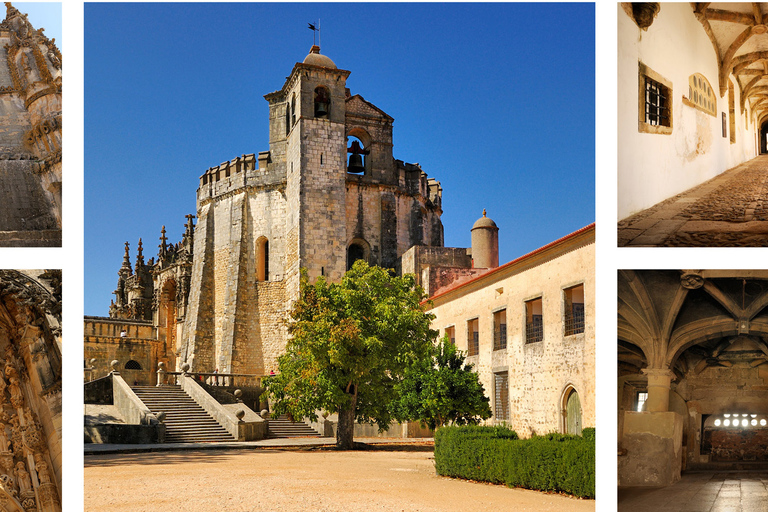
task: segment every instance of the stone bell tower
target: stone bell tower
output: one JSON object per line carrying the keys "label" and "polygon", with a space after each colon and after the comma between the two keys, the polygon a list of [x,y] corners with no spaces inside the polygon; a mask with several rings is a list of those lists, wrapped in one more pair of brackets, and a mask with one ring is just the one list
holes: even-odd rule
{"label": "stone bell tower", "polygon": [[323,275],[332,280],[339,280],[346,270],[346,194],[345,190],[347,150],[345,132],[345,84],[350,72],[338,69],[331,59],[321,54],[319,46],[313,46],[302,63],[296,64],[281,90],[264,97],[270,102],[270,146],[272,158],[284,158],[286,174],[286,196],[287,202],[285,231],[286,237],[285,274],[289,290],[297,286],[300,268],[306,268],[311,279]]}

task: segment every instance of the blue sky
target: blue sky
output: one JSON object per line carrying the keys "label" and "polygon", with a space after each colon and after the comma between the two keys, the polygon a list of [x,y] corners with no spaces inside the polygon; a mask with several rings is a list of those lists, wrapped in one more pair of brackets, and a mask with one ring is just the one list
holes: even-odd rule
{"label": "blue sky", "polygon": [[313,42],[307,23],[321,19],[321,52],[351,73],[346,86],[394,117],[394,158],[420,163],[424,170],[442,183],[446,246],[469,247],[471,227],[485,208],[500,227],[500,263],[504,263],[595,221],[595,63],[594,4],[374,4],[241,4],[85,4],[85,315],[107,315],[122,258],[124,242],[129,240],[134,264],[138,237],[143,237],[145,260],[156,254],[162,224],[166,226],[169,241],[180,241],[186,213],[195,213],[195,193],[200,175],[210,167],[240,155],[268,150],[268,106],[263,95],[281,88],[295,62],[303,61]]}

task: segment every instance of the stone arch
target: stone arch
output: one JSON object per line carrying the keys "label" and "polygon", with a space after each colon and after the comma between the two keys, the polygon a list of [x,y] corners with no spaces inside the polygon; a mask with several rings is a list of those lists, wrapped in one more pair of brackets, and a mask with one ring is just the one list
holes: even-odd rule
{"label": "stone arch", "polygon": [[269,242],[267,236],[260,236],[256,241],[256,280],[260,282],[269,280]]}
{"label": "stone arch", "polygon": [[315,119],[316,118],[330,119],[331,113],[331,95],[330,91],[327,87],[320,85],[314,89],[314,108],[313,110]]}
{"label": "stone arch", "polygon": [[577,391],[575,385],[569,382],[564,388],[561,394],[560,404],[561,418],[561,431],[566,434],[580,435],[582,430],[582,410],[579,393]]}
{"label": "stone arch", "polygon": [[[26,499],[33,495],[39,497],[36,506],[25,510],[61,510],[60,498],[62,473],[61,412],[61,271],[28,271],[0,270],[0,351],[3,361],[0,374],[0,450],[9,452],[16,461],[16,470],[0,476],[1,510],[20,511],[25,509],[12,499],[15,494],[26,506]],[[24,442],[19,444],[12,440],[14,431],[22,427]]]}
{"label": "stone arch", "polygon": [[[178,309],[177,295],[179,290],[175,278],[168,278],[159,287],[160,291],[157,312],[157,331],[158,339],[162,342],[159,348],[158,361],[162,361],[166,363],[169,368],[175,368],[175,355],[177,347],[178,337],[177,327]],[[150,375],[150,381],[152,381],[152,376]]]}
{"label": "stone arch", "polygon": [[760,126],[759,132],[760,142],[760,153],[763,154],[768,153],[768,120],[764,120]]}
{"label": "stone arch", "polygon": [[347,245],[347,270],[350,270],[355,261],[362,259],[368,263],[370,263],[370,245],[363,239],[359,238],[355,238]]}
{"label": "stone arch", "polygon": [[[371,165],[372,157],[371,148],[373,140],[368,131],[361,127],[357,126],[347,131],[347,142],[348,148],[347,152],[350,153],[348,160],[348,164],[347,168],[349,169],[352,157],[352,153],[354,146],[355,138],[361,147],[362,151],[359,153],[363,160],[364,174],[369,176],[371,172]],[[352,141],[348,140],[352,137]]]}
{"label": "stone arch", "polygon": [[124,367],[125,369],[130,370],[142,370],[141,364],[138,362],[134,360],[130,360],[128,361],[127,361]]}

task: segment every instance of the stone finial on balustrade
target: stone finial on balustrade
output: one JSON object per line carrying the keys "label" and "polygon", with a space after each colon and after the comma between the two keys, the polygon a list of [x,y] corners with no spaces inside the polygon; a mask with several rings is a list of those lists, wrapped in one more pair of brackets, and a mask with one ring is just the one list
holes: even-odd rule
{"label": "stone finial on balustrade", "polygon": [[157,382],[156,387],[160,387],[164,385],[165,381],[166,372],[165,367],[165,363],[163,362],[159,362],[158,364],[157,375]]}
{"label": "stone finial on balustrade", "polygon": [[181,367],[181,369],[184,377],[185,376],[189,376],[189,373],[188,373],[191,367],[190,367],[189,363],[184,363]]}
{"label": "stone finial on balustrade", "polygon": [[242,403],[242,398],[241,400],[242,394],[242,390],[240,389],[236,389],[233,394],[236,399],[238,403]]}
{"label": "stone finial on balustrade", "polygon": [[111,361],[110,365],[111,369],[111,373],[115,374],[116,375],[120,375],[119,368],[118,370],[119,362],[117,359]]}
{"label": "stone finial on balustrade", "polygon": [[238,420],[242,422],[245,415],[245,411],[241,409],[239,409],[235,414]]}
{"label": "stone finial on balustrade", "polygon": [[261,409],[260,416],[265,420],[269,418],[270,414],[268,410],[267,409],[263,409],[262,411]]}

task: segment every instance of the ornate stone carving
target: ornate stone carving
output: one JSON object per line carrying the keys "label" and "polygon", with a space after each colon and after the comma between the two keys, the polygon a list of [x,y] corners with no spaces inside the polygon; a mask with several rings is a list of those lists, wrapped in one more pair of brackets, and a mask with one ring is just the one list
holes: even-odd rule
{"label": "ornate stone carving", "polygon": [[692,289],[697,289],[703,286],[704,280],[702,276],[694,271],[684,271],[681,277],[681,284],[684,288],[694,290]]}

